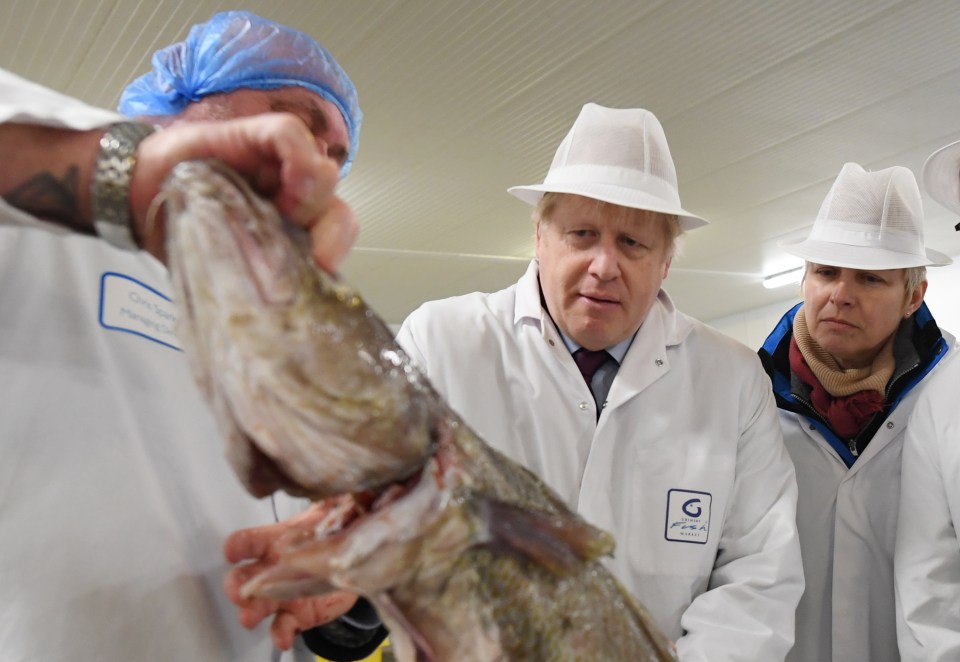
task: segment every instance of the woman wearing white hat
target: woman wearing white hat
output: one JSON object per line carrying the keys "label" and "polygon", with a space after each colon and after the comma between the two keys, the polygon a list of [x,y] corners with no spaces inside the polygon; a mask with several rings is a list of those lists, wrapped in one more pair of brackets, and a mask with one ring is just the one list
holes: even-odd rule
{"label": "woman wearing white hat", "polygon": [[797,611],[796,643],[787,660],[806,662],[880,662],[898,660],[893,577],[893,559],[899,498],[900,453],[904,431],[921,382],[946,354],[953,338],[944,337],[923,302],[926,285],[925,267],[949,264],[951,258],[923,247],[921,198],[912,172],[899,166],[871,173],[850,162],[843,167],[824,202],[807,239],[783,245],[785,250],[806,260],[802,302],[787,313],[759,351],[772,380],[785,442],[796,467],[799,490],[798,520],[806,588]]}
{"label": "woman wearing white hat", "polygon": [[[895,575],[898,604],[898,639],[902,659],[914,662],[960,661],[960,542],[957,537],[960,526],[960,403],[956,395],[960,377],[960,360],[954,352],[922,391],[910,420],[904,441],[900,514],[895,557]],[[938,150],[925,163],[922,176],[925,190],[934,200],[960,215],[960,141]]]}
{"label": "woman wearing white hat", "polygon": [[[494,446],[542,476],[570,507],[615,535],[618,549],[608,564],[629,591],[645,604],[659,625],[676,643],[680,660],[782,661],[793,640],[793,617],[803,585],[795,520],[796,486],[793,469],[781,440],[773,397],[757,357],[745,347],[679,312],[663,288],[679,232],[706,224],[681,207],[675,170],[661,125],[653,114],[643,109],[613,109],[587,103],[561,145],[543,183],[512,188],[509,192],[535,207],[537,258],[514,286],[492,294],[477,293],[425,304],[406,320],[397,338],[463,418]],[[606,359],[602,367],[586,370],[584,353]]]}

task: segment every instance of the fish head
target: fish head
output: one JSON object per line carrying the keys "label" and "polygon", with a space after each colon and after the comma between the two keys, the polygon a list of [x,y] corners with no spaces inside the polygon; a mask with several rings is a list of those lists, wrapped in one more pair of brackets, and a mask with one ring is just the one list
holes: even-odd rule
{"label": "fish head", "polygon": [[[523,492],[539,487],[534,482],[515,491],[490,475],[493,467],[506,460],[490,449],[471,449],[474,433],[460,423],[452,420],[442,433],[437,449],[419,475],[366,501],[352,500],[350,517],[341,512],[318,527],[312,540],[301,539],[281,552],[275,565],[253,577],[242,589],[243,595],[285,600],[308,596],[317,586],[334,587],[368,596],[393,633],[404,633],[418,653],[407,659],[547,659],[534,655],[517,657],[512,626],[520,624],[515,615],[531,613],[532,606],[559,595],[577,594],[581,590],[580,577],[595,559],[613,550],[609,535],[590,526],[575,514],[559,511],[550,500],[537,502]],[[555,619],[533,620],[521,627],[534,640],[549,630]],[[581,647],[564,633],[557,633],[555,645]],[[588,636],[581,646],[588,652],[595,642]],[[520,471],[516,479],[533,481],[533,475]]]}
{"label": "fish head", "polygon": [[171,277],[180,311],[177,329],[196,379],[214,411],[227,440],[227,456],[249,492],[261,497],[278,489],[313,498],[321,498],[403,479],[419,470],[431,450],[432,400],[422,397],[433,389],[397,346],[388,328],[349,286],[313,265],[305,232],[285,221],[271,204],[255,194],[238,174],[214,160],[179,163],[163,187]]}

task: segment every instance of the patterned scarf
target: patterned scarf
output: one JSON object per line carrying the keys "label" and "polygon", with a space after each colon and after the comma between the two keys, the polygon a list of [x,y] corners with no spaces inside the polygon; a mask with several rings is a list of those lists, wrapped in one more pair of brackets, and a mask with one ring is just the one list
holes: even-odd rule
{"label": "patterned scarf", "polygon": [[885,388],[895,369],[895,361],[893,353],[893,337],[883,346],[871,365],[863,368],[843,369],[829,353],[816,343],[806,325],[804,308],[800,307],[795,316],[789,354],[790,367],[794,374],[811,388],[811,401],[816,411],[825,418],[833,431],[843,439],[852,439],[865,427],[873,415],[884,410]]}

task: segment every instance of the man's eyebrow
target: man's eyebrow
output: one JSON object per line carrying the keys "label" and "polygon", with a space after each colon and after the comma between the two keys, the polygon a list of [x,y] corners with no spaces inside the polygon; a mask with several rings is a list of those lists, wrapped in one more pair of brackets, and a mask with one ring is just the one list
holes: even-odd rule
{"label": "man's eyebrow", "polygon": [[317,135],[327,130],[328,126],[326,114],[313,104],[301,101],[279,100],[275,100],[271,102],[271,110],[278,112],[287,112],[302,115],[309,119],[308,125],[312,134]]}
{"label": "man's eyebrow", "polygon": [[[307,120],[309,130],[315,136],[323,135],[329,128],[328,118],[325,112],[312,103],[299,100],[272,100],[270,105],[271,111],[293,113]],[[334,158],[341,164],[345,162],[347,155],[347,147],[340,145],[330,145]]]}

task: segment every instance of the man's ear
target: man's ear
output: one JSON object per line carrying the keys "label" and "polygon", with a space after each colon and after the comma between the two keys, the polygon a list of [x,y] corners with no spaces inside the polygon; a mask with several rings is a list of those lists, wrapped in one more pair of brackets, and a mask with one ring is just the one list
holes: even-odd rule
{"label": "man's ear", "polygon": [[662,279],[664,280],[667,278],[670,267],[672,263],[672,257],[667,259],[663,267],[663,272]]}

